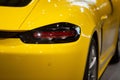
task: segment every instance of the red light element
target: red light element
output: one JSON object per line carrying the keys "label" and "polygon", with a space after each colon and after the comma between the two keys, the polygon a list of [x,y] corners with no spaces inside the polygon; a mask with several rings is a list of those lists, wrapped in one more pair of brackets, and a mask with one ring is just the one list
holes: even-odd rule
{"label": "red light element", "polygon": [[72,31],[57,31],[43,32],[36,32],[33,34],[34,38],[63,38],[75,36],[76,34],[74,30],[70,30]]}

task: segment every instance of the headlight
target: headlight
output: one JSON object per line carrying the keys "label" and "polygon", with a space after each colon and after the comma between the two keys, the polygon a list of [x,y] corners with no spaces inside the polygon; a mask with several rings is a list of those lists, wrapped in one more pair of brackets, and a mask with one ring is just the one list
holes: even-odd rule
{"label": "headlight", "polygon": [[30,31],[24,32],[20,35],[21,40],[25,43],[41,44],[57,43],[63,43],[72,42],[78,40],[78,39],[80,35],[80,27],[79,27],[76,25],[69,23],[55,23],[57,24],[53,24],[41,27]]}

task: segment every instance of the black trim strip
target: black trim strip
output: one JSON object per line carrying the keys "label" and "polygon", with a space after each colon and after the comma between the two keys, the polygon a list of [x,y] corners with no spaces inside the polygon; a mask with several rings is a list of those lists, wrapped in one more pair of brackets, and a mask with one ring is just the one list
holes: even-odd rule
{"label": "black trim strip", "polygon": [[19,38],[19,36],[20,32],[10,32],[0,31],[0,38]]}

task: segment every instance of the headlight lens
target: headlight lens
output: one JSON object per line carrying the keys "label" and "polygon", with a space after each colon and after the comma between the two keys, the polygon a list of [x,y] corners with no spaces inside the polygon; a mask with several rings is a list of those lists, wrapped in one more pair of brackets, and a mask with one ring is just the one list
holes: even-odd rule
{"label": "headlight lens", "polygon": [[63,23],[58,23],[45,26],[35,29],[30,31],[24,32],[20,35],[21,40],[25,43],[28,43],[41,44],[58,43],[63,43],[72,42],[78,40],[78,39],[80,35],[80,27],[77,26],[73,24],[69,23],[65,23],[61,22]]}

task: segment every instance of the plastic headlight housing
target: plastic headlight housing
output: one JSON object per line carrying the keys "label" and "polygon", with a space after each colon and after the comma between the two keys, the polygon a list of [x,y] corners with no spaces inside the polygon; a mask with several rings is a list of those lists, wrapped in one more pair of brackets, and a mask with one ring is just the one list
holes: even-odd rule
{"label": "plastic headlight housing", "polygon": [[24,32],[20,35],[21,40],[25,43],[41,44],[57,43],[64,43],[73,42],[79,39],[80,33],[80,27],[79,27],[76,25],[69,23],[65,23],[61,22],[63,23],[58,23],[45,26],[35,29],[30,31]]}

